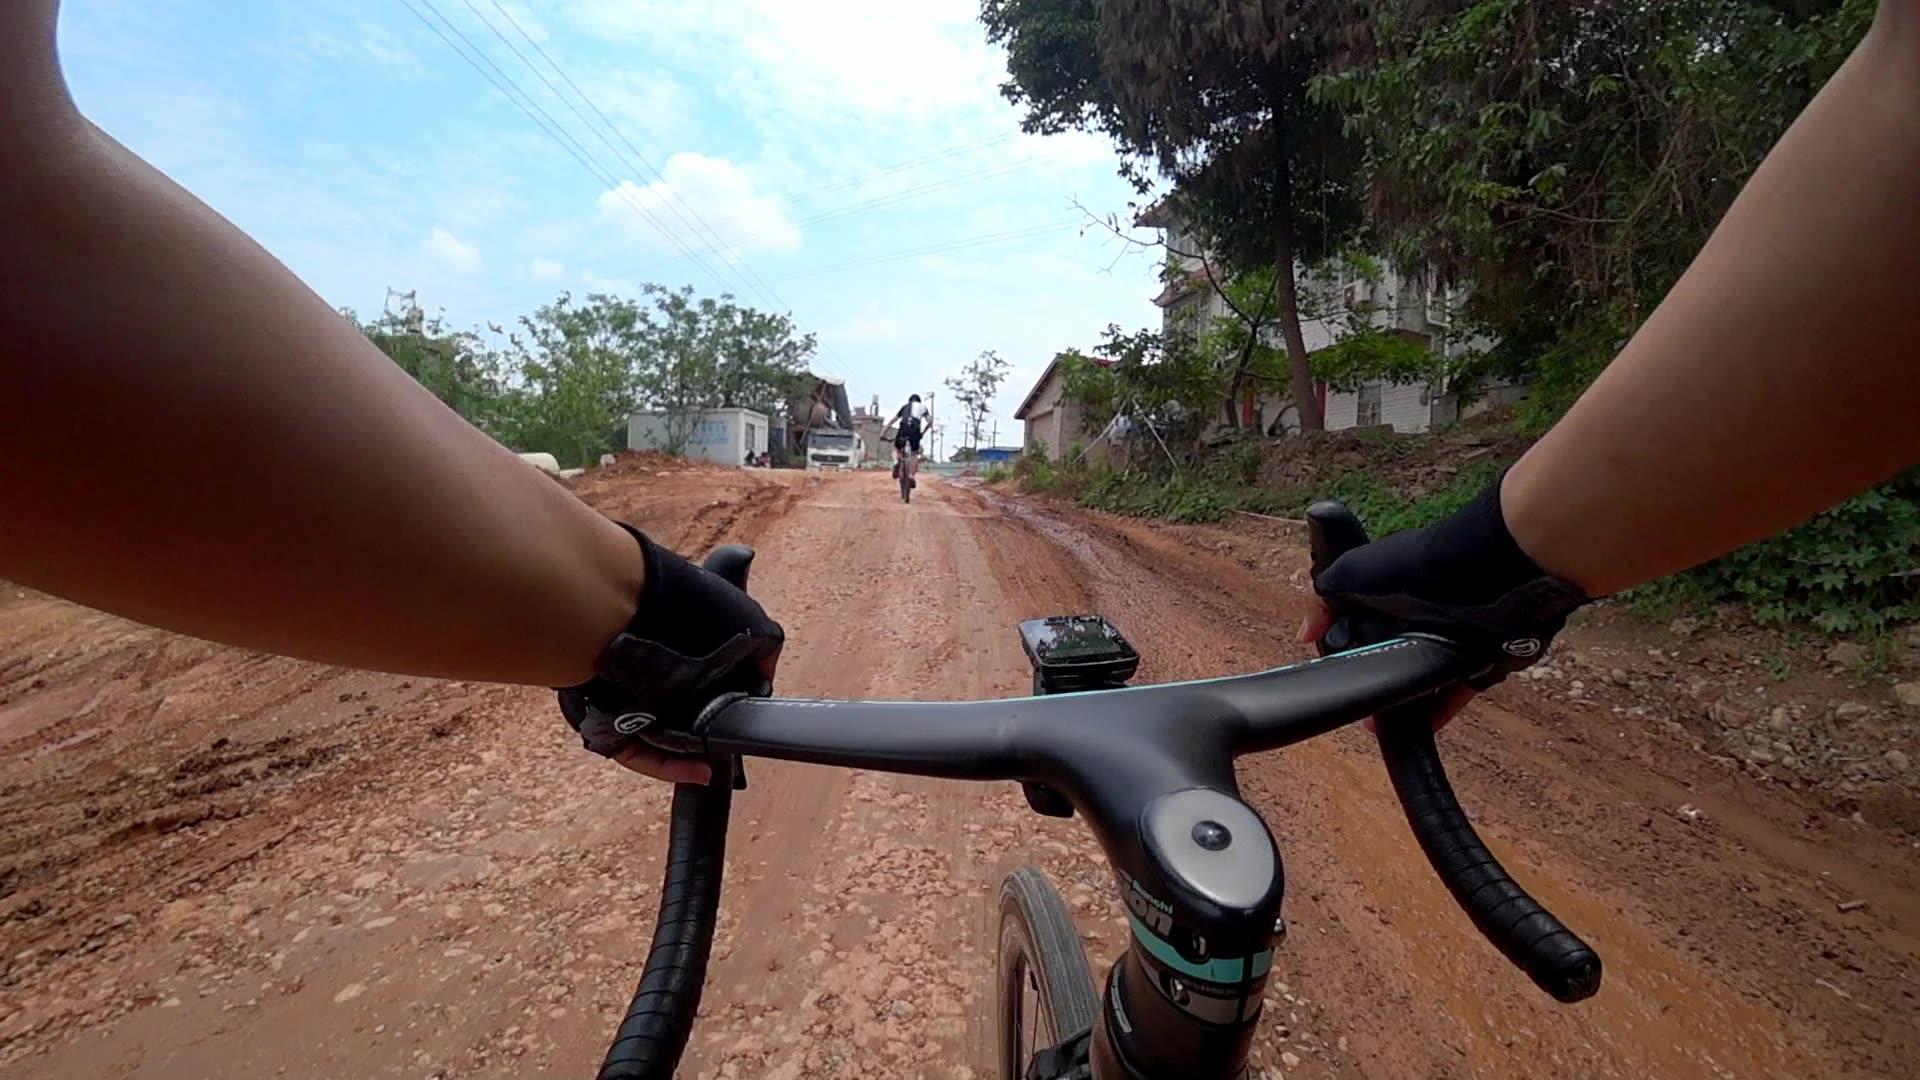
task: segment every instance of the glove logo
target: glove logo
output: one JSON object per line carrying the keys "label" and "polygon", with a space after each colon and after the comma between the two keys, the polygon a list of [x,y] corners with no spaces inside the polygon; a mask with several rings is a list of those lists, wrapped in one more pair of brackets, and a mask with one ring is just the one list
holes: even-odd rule
{"label": "glove logo", "polygon": [[655,717],[650,714],[638,712],[620,714],[614,718],[612,726],[617,733],[626,736],[631,736],[637,734],[655,721]]}
{"label": "glove logo", "polygon": [[1524,638],[1506,641],[1502,647],[1505,652],[1512,656],[1522,659],[1530,659],[1539,655],[1542,651],[1542,642],[1536,638]]}

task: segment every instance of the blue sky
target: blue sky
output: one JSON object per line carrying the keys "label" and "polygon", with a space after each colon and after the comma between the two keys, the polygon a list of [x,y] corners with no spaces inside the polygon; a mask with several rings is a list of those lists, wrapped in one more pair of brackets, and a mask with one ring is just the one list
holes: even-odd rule
{"label": "blue sky", "polygon": [[[254,236],[332,304],[377,312],[389,287],[410,288],[459,327],[506,321],[565,290],[632,293],[639,282],[686,284],[792,314],[822,342],[817,367],[844,375],[856,403],[931,391],[981,349],[995,349],[1015,367],[997,410],[1005,443],[1015,407],[1056,349],[1092,344],[1106,323],[1155,324],[1156,260],[1084,222],[1072,202],[1124,216],[1135,195],[1115,176],[1112,150],[1099,136],[1026,137],[998,91],[1004,59],[985,43],[974,0],[517,0],[65,0],[60,43],[74,97],[96,122]],[[453,49],[472,45],[574,142],[571,154]]]}

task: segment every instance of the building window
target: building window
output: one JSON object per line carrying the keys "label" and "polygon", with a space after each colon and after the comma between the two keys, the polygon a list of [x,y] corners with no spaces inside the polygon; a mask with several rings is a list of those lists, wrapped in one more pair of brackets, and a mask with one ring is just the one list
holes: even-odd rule
{"label": "building window", "polygon": [[1356,426],[1363,427],[1377,425],[1381,422],[1381,384],[1377,382],[1368,382],[1359,388],[1357,401]]}

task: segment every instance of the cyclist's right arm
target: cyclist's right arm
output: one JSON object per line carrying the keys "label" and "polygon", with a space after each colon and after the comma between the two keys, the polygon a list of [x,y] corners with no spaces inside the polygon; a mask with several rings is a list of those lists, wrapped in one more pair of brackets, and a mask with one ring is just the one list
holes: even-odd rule
{"label": "cyclist's right arm", "polygon": [[[1435,527],[1361,546],[1316,575],[1316,589],[1344,609],[1422,608],[1436,625],[1453,616],[1499,622],[1502,640],[1551,637],[1565,615],[1522,591],[1557,577],[1588,596],[1601,596],[1690,567],[1798,522],[1920,461],[1920,329],[1909,316],[1920,272],[1920,36],[1920,0],[1883,0],[1870,32],[1762,163],[1690,268],[1613,363],[1566,416],[1483,498]],[[1333,621],[1322,603],[1309,613],[1301,637],[1317,641]]]}
{"label": "cyclist's right arm", "polygon": [[1627,346],[1570,412],[1507,476],[1501,501],[1516,539],[1541,565],[1596,595],[1607,594],[1689,567],[1789,527],[1920,460],[1920,325],[1913,317],[1920,281],[1920,3],[1883,0],[1871,31],[1761,164],[1693,264]]}

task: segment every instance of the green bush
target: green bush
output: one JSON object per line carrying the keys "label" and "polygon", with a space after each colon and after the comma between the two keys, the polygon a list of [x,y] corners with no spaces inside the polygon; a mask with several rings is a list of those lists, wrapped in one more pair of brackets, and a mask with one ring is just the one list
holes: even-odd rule
{"label": "green bush", "polygon": [[1003,463],[994,463],[987,468],[982,475],[984,482],[991,484],[1001,484],[1013,478],[1016,471]]}
{"label": "green bush", "polygon": [[1058,461],[1051,459],[1046,444],[1037,440],[1014,462],[1013,471],[1027,490],[1070,497],[1079,496],[1085,488],[1090,475],[1084,461],[1072,457]]}
{"label": "green bush", "polygon": [[1632,598],[1640,605],[1737,602],[1746,605],[1758,622],[1778,624],[1806,624],[1828,633],[1873,632],[1901,622],[1920,619],[1920,579],[1910,575],[1920,567],[1920,470],[1913,471],[1860,495],[1775,538],[1756,543],[1693,570],[1635,590]]}
{"label": "green bush", "polygon": [[1129,516],[1162,518],[1185,523],[1213,522],[1224,518],[1231,510],[1239,508],[1242,497],[1233,490],[1203,478],[1182,475],[1167,477],[1131,470],[1118,471],[1099,469],[1089,474],[1080,497],[1082,504],[1098,509]]}

